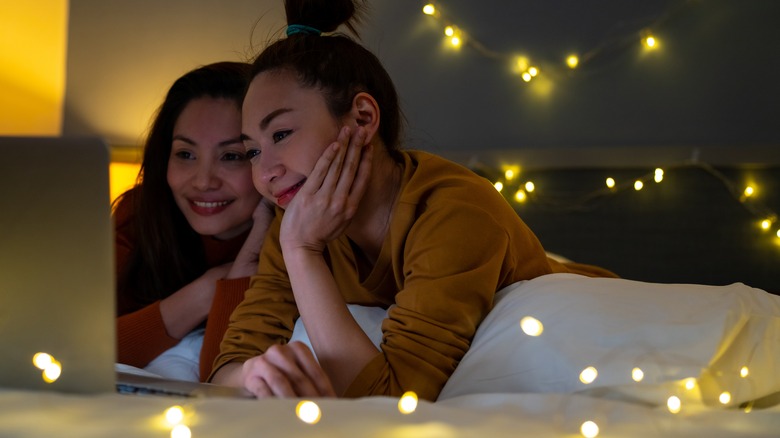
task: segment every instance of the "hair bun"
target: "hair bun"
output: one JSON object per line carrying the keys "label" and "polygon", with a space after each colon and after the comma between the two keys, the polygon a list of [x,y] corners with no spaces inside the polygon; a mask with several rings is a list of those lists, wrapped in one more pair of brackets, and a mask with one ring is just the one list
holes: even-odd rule
{"label": "hair bun", "polygon": [[[364,2],[359,0],[285,0],[285,9],[288,26],[292,25],[305,26],[319,31],[323,33],[332,32],[342,25],[346,25],[351,32],[358,36],[355,26],[360,20],[361,12],[364,6]],[[303,33],[297,29],[294,33]]]}

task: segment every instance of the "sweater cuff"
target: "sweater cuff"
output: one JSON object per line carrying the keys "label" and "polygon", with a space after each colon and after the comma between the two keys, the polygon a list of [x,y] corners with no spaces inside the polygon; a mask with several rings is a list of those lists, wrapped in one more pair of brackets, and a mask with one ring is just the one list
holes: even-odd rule
{"label": "sweater cuff", "polygon": [[200,359],[200,380],[205,382],[211,373],[214,360],[219,353],[222,339],[229,325],[231,313],[243,301],[245,292],[249,287],[250,277],[243,277],[234,279],[222,279],[217,281],[215,294],[208,317]]}

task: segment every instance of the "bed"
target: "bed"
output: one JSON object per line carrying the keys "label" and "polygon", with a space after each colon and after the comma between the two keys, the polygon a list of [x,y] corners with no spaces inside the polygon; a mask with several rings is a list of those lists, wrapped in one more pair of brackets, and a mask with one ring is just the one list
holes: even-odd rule
{"label": "bed", "polygon": [[[435,403],[387,397],[313,400],[315,416],[306,417],[299,399],[247,400],[224,398],[183,398],[118,394],[88,395],[0,390],[0,436],[31,437],[54,435],[88,437],[191,436],[400,437],[540,437],[777,436],[780,428],[780,249],[775,212],[780,211],[780,160],[772,147],[739,151],[741,161],[716,150],[669,148],[640,153],[635,150],[519,152],[516,158],[484,152],[453,157],[494,181],[503,183],[503,191],[552,255],[603,266],[621,275],[621,279],[593,279],[570,274],[556,274],[514,284],[497,293],[496,305],[479,328],[472,345]],[[175,404],[183,408],[179,422],[166,421],[165,411]],[[526,202],[516,201],[517,189],[523,187]],[[659,167],[665,170],[660,184],[653,180]],[[607,176],[617,181],[613,189],[605,186]],[[641,191],[634,188],[637,179],[645,184]],[[762,220],[770,220],[768,230],[761,227]],[[519,171],[509,179],[505,170]]]}

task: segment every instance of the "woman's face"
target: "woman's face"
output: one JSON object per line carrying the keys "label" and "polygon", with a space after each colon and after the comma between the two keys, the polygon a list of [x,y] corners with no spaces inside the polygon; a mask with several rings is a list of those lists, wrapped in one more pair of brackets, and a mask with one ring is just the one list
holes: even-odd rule
{"label": "woman's face", "polygon": [[167,180],[176,203],[193,229],[199,234],[212,236],[222,240],[235,237],[251,227],[252,215],[261,197],[252,184],[251,168],[245,156],[244,147],[241,141],[241,113],[233,100],[204,97],[193,100],[186,105],[176,122],[173,131],[172,145],[167,172]]}
{"label": "woman's face", "polygon": [[302,88],[290,73],[266,72],[258,75],[251,82],[245,97],[242,111],[244,144],[252,165],[252,172],[255,188],[264,196],[282,208],[286,207],[306,180],[317,161],[327,146],[336,140],[341,124],[329,111],[323,96],[317,88]]}

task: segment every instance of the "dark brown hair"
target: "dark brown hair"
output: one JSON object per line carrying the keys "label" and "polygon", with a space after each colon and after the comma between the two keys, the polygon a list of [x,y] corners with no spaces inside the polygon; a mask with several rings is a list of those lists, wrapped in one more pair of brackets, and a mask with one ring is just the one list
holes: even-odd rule
{"label": "dark brown hair", "polygon": [[116,273],[120,292],[124,289],[134,294],[141,301],[152,302],[166,297],[203,274],[207,267],[201,236],[194,231],[175,202],[167,178],[167,171],[172,145],[173,130],[176,122],[184,109],[192,100],[204,97],[231,99],[239,109],[248,83],[250,67],[248,63],[230,62],[219,62],[200,67],[185,74],[174,82],[157,112],[145,143],[143,159],[137,185],[132,191],[133,225],[137,241],[129,263],[122,271]]}
{"label": "dark brown hair", "polygon": [[[379,105],[380,117],[379,135],[392,155],[398,149],[402,126],[402,118],[397,92],[389,75],[375,55],[351,38],[344,34],[322,35],[310,32],[297,32],[272,44],[255,58],[252,69],[252,77],[267,71],[289,71],[295,74],[302,86],[317,88],[324,94],[330,112],[336,117],[342,116],[350,110],[354,96],[361,91],[372,95]],[[354,0],[285,0],[285,7],[288,25],[302,25],[326,33],[333,32],[343,24],[358,37],[356,28],[365,7],[363,2]]]}

